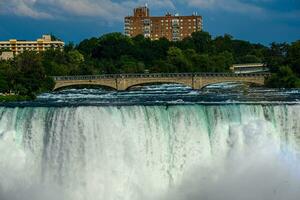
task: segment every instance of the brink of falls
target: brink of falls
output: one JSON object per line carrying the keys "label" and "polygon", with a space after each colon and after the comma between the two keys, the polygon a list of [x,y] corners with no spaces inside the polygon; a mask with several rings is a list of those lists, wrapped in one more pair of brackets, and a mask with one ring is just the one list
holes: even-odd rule
{"label": "brink of falls", "polygon": [[48,200],[52,199],[71,200],[148,200],[152,199],[205,200],[298,200],[300,196],[300,173],[299,162],[300,140],[300,105],[251,105],[224,105],[154,106],[102,107],[98,106],[72,107],[50,107],[0,108],[0,198],[4,200]]}

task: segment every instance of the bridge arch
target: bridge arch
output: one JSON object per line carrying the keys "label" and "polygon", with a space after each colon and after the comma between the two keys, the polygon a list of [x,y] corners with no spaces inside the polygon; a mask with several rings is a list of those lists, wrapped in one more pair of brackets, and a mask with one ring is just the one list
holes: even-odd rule
{"label": "bridge arch", "polygon": [[201,89],[208,86],[209,85],[221,83],[235,82],[238,83],[247,83],[260,85],[264,85],[265,80],[265,76],[263,75],[258,74],[236,75],[232,75],[230,74],[226,76],[215,76],[199,77],[196,81],[195,89]]}
{"label": "bridge arch", "polygon": [[153,82],[149,81],[151,82],[144,82],[130,85],[125,88],[125,90],[129,90],[134,87],[143,86],[156,85],[171,84],[179,84],[184,86],[191,87],[192,89],[192,85],[190,84],[183,83],[179,81],[151,81]]}
{"label": "bridge arch", "polygon": [[218,82],[213,82],[205,84],[204,84],[199,88],[200,90],[203,89],[208,88],[206,87],[219,84],[226,83],[234,83],[241,84],[247,86],[252,85],[259,86],[259,87],[264,85],[265,84],[259,81],[218,81],[220,82],[216,81]]}
{"label": "bridge arch", "polygon": [[165,78],[154,79],[156,78],[142,79],[131,79],[133,80],[127,79],[126,84],[124,84],[124,90],[128,90],[133,87],[146,85],[150,85],[167,84],[179,84],[187,86],[193,88],[193,83],[191,78],[189,77],[173,78],[175,77],[163,77]]}
{"label": "bridge arch", "polygon": [[87,86],[95,86],[97,87],[106,89],[111,90],[117,90],[117,88],[109,84],[104,84],[92,82],[87,82],[77,83],[73,82],[75,83],[68,83],[56,84],[53,90],[54,91],[60,90],[60,89],[72,87]]}

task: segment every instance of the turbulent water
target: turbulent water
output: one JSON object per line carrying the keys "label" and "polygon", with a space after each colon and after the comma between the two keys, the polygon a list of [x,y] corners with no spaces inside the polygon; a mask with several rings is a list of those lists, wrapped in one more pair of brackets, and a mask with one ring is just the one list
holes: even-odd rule
{"label": "turbulent water", "polygon": [[[13,104],[0,107],[0,199],[7,200],[140,200],[247,200],[298,200],[300,195],[300,106],[294,98],[288,103],[263,103],[227,103],[215,105],[188,103],[183,93],[189,96],[193,91],[175,93],[166,106],[154,94],[151,106],[140,105],[120,106],[120,98],[107,98],[111,101],[118,102],[117,106],[103,106],[95,105],[95,97],[84,98],[87,94],[75,96],[71,91],[42,95],[36,102]],[[147,98],[139,96],[144,92],[140,90],[135,92],[139,99]],[[43,106],[46,98],[51,106]],[[127,95],[127,99],[137,100]],[[169,104],[178,101],[179,105]],[[289,91],[286,95],[296,93]],[[88,100],[94,103],[87,105]],[[215,95],[218,100],[220,95]]]}

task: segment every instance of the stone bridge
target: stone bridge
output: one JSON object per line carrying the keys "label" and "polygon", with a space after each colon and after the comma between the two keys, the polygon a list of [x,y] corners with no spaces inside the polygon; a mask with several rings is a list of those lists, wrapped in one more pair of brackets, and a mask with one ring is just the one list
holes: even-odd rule
{"label": "stone bridge", "polygon": [[209,85],[218,83],[231,82],[238,82],[254,84],[259,85],[264,85],[266,78],[271,74],[264,74],[260,73],[252,74],[245,74],[223,73],[170,73],[150,74],[144,73],[146,74],[124,74],[102,75],[71,76],[59,76],[53,77],[55,81],[55,85],[54,90],[56,90],[65,87],[83,85],[96,85],[110,88],[121,91],[126,90],[134,86],[144,85],[148,84],[171,83],[182,84],[190,87],[194,89],[201,89]]}

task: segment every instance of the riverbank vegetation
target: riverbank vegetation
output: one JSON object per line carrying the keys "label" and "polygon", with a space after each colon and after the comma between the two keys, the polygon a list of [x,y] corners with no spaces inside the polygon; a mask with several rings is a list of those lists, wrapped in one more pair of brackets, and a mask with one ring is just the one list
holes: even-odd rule
{"label": "riverbank vegetation", "polygon": [[17,56],[12,60],[0,62],[0,93],[7,95],[2,95],[0,100],[21,99],[33,99],[37,93],[48,91],[52,89],[54,85],[54,81],[46,74],[45,67],[43,63],[43,56],[37,53],[32,51],[28,51],[21,54]]}
{"label": "riverbank vegetation", "polygon": [[274,75],[267,81],[267,85],[271,87],[300,87],[300,41],[289,44],[285,43],[273,43],[269,47],[259,44],[254,44],[247,41],[238,40],[229,35],[220,36],[213,38],[208,32],[197,32],[182,41],[175,42],[171,42],[164,38],[153,41],[142,36],[130,38],[120,33],[112,33],[104,35],[98,38],[92,38],[84,40],[77,45],[70,44],[66,45],[64,51],[51,49],[39,54],[34,52],[25,52],[8,61],[0,61],[0,94],[6,93],[30,97],[34,98],[35,95],[44,91],[50,91],[53,87],[54,83],[50,76],[82,75],[125,73],[169,73],[192,72],[229,72],[229,67],[236,63],[265,63]]}
{"label": "riverbank vegetation", "polygon": [[16,95],[0,95],[0,103],[3,102],[9,102],[24,101],[33,100],[32,96],[28,96]]}

